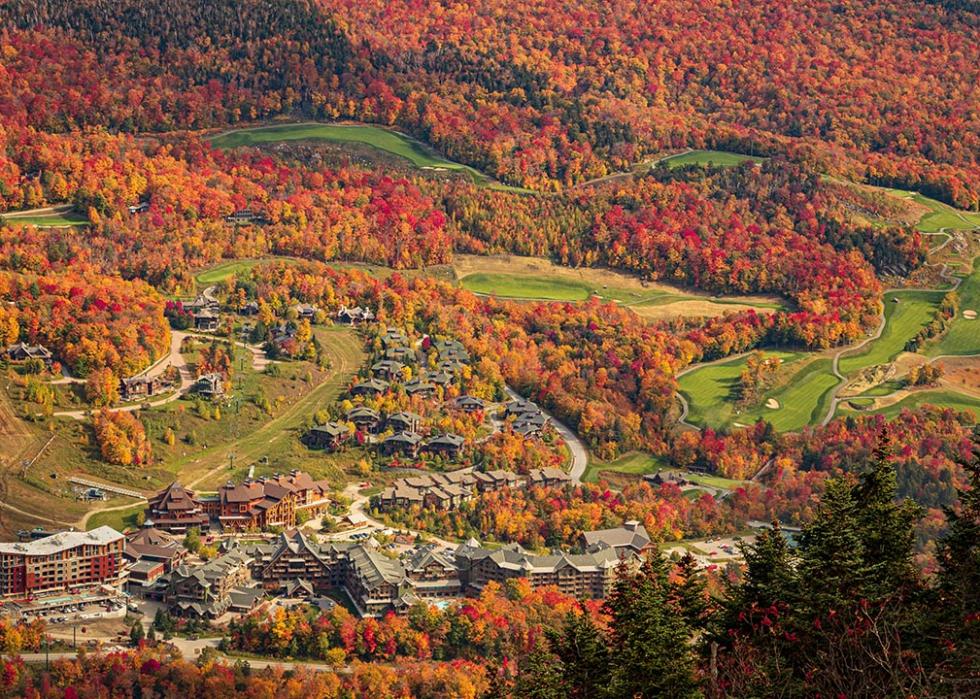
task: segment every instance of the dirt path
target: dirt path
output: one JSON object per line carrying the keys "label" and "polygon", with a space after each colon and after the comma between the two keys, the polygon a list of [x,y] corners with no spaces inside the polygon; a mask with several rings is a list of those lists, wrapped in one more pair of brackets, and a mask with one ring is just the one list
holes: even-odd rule
{"label": "dirt path", "polygon": [[[281,426],[308,409],[309,404],[333,387],[331,380],[337,378],[342,385],[358,369],[333,343],[326,343],[323,348],[330,356],[333,373],[311,392],[296,402],[280,415],[265,424],[246,437],[251,444],[243,446],[242,440],[201,452],[202,460],[216,464],[204,473],[187,484],[187,488],[195,488],[227,467],[229,455],[233,454],[236,459],[244,459],[257,458],[261,452],[267,451],[271,442],[283,436],[284,432]],[[357,337],[350,337],[350,342],[358,342]]]}
{"label": "dirt path", "polygon": [[660,156],[640,162],[635,165],[629,170],[619,171],[573,185],[570,189],[577,189],[604,183],[620,179],[624,179],[643,172],[653,167],[658,163],[665,160],[692,152],[694,150],[689,148],[678,152]]}

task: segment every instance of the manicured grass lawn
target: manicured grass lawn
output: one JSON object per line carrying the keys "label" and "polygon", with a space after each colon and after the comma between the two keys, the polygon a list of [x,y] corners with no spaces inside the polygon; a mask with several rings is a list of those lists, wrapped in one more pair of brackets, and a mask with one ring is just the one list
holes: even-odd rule
{"label": "manicured grass lawn", "polygon": [[730,479],[719,476],[711,475],[696,474],[692,473],[688,478],[690,482],[705,486],[721,489],[725,489],[730,490],[744,485],[746,481]]}
{"label": "manicured grass lawn", "polygon": [[262,262],[263,260],[251,259],[253,260],[234,260],[216,265],[202,272],[195,277],[199,285],[206,286],[222,282],[234,275],[238,275],[251,269]]}
{"label": "manicured grass lawn", "polygon": [[626,474],[639,475],[656,472],[665,467],[665,463],[658,457],[644,452],[635,451],[627,453],[612,461],[601,461],[592,456],[582,480],[586,482],[597,482],[601,471],[613,471]]}
{"label": "manicured grass lawn", "polygon": [[[976,418],[980,419],[980,400],[954,391],[934,390],[913,393],[903,400],[879,410],[870,412],[880,413],[889,419],[896,417],[905,408],[913,410],[923,405],[928,404],[944,408],[949,408],[959,411],[971,411]],[[854,412],[847,410],[841,410],[841,414],[845,415]]]}
{"label": "manicured grass lawn", "polygon": [[139,503],[128,509],[111,511],[98,513],[90,517],[86,525],[88,530],[94,529],[100,526],[109,526],[118,531],[122,531],[127,528],[132,527],[137,527],[137,515],[145,510],[145,503]]}
{"label": "manicured grass lawn", "polygon": [[460,280],[460,286],[475,293],[498,296],[506,298],[555,300],[560,301],[584,301],[594,295],[623,302],[662,303],[689,298],[688,296],[666,292],[650,291],[612,287],[597,288],[583,281],[550,276],[535,276],[519,274],[493,273],[478,273],[468,274]]}
{"label": "manicured grass lawn", "polygon": [[[734,414],[735,392],[739,376],[747,361],[747,356],[732,361],[707,366],[683,375],[679,380],[680,391],[689,403],[689,415],[687,420],[692,424],[717,428],[728,425],[734,420],[744,422],[740,416],[736,418]],[[778,356],[786,365],[805,356],[799,353],[780,351],[766,352],[766,356]],[[767,411],[772,414],[777,411]]]}
{"label": "manicured grass lawn", "polygon": [[66,212],[19,216],[7,215],[6,216],[0,215],[0,219],[9,225],[31,225],[41,227],[88,226],[89,222],[88,218],[82,214],[71,211]]}
{"label": "manicured grass lawn", "polygon": [[905,190],[886,188],[885,190],[894,196],[913,200],[918,204],[928,207],[931,211],[923,216],[917,225],[918,230],[925,232],[936,232],[943,228],[947,228],[955,230],[966,230],[980,226],[980,213],[961,211],[941,202],[922,195],[918,193]]}
{"label": "manicured grass lawn", "polygon": [[518,275],[474,273],[464,277],[460,282],[462,287],[472,292],[511,298],[536,298],[561,301],[583,301],[593,294],[587,285],[575,281],[549,278],[536,278]]}
{"label": "manicured grass lawn", "polygon": [[448,160],[440,156],[423,144],[403,134],[376,126],[351,124],[302,123],[243,129],[215,136],[211,140],[212,145],[218,148],[231,148],[286,141],[324,141],[334,143],[349,143],[365,145],[407,160],[417,168],[449,170],[467,173],[475,182],[496,188],[514,191],[529,191],[495,182],[485,174],[469,166]]}
{"label": "manicured grass lawn", "polygon": [[885,328],[880,338],[869,343],[856,352],[842,356],[839,363],[840,373],[847,375],[870,366],[887,363],[903,351],[906,342],[931,321],[936,308],[943,295],[943,292],[911,291],[899,291],[886,294],[884,298]]}
{"label": "manicured grass lawn", "polygon": [[712,150],[697,150],[668,158],[661,162],[671,168],[694,164],[700,165],[731,166],[737,165],[745,161],[762,162],[765,158],[736,153]]}
{"label": "manicured grass lawn", "polygon": [[739,416],[738,422],[749,425],[760,419],[768,420],[777,431],[794,431],[820,420],[826,413],[829,408],[828,400],[830,391],[838,382],[832,372],[832,359],[822,358],[811,362],[800,370],[786,385],[772,393],[766,395],[766,399],[774,398],[781,406],[777,409],[769,409],[763,406],[755,408]]}
{"label": "manicured grass lawn", "polygon": [[[636,307],[663,305],[680,301],[699,300],[734,306],[744,306],[749,302],[736,299],[697,296],[661,290],[631,289],[605,285],[600,288],[583,281],[557,277],[499,273],[477,273],[465,275],[459,282],[462,287],[475,293],[517,299],[535,299],[559,301],[583,301],[593,296],[616,301]],[[750,305],[764,307],[781,308],[781,304],[760,302],[753,300]]]}
{"label": "manicured grass lawn", "polygon": [[963,310],[973,310],[980,313],[980,261],[975,261],[972,274],[963,281],[959,287],[958,291],[960,298],[960,310],[948,333],[937,343],[928,345],[924,352],[930,356],[947,355],[967,355],[980,353],[980,319],[966,319],[963,315]]}

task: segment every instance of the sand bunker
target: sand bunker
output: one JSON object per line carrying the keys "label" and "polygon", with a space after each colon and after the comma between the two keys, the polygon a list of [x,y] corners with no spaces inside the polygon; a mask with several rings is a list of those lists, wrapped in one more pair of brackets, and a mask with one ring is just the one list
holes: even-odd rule
{"label": "sand bunker", "polygon": [[779,409],[780,405],[778,401],[774,398],[770,398],[765,402],[765,407],[771,409]]}
{"label": "sand bunker", "polygon": [[971,309],[967,309],[962,312],[964,318],[969,320],[973,320],[977,318],[977,312]]}

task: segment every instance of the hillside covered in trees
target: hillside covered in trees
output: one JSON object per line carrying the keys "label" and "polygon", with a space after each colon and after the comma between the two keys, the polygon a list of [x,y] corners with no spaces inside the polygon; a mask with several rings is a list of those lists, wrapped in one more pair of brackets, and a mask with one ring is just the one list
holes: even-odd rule
{"label": "hillside covered in trees", "polygon": [[[130,652],[59,661],[47,672],[12,658],[0,663],[0,696],[64,699],[94,696],[517,697],[971,697],[980,693],[980,519],[976,415],[928,405],[882,414],[837,412],[837,402],[796,432],[779,432],[767,421],[698,430],[681,415],[678,378],[696,365],[753,353],[745,384],[762,398],[763,349],[818,356],[842,385],[837,351],[880,336],[888,317],[886,293],[941,280],[943,301],[904,347],[913,351],[964,318],[955,276],[970,269],[977,248],[969,214],[980,209],[980,16],[975,3],[880,0],[725,1],[553,0],[389,3],[376,0],[0,0],[0,349],[39,346],[51,354],[7,370],[35,412],[25,416],[74,467],[77,452],[141,485],[150,469],[175,479],[205,445],[154,429],[141,398],[117,413],[120,381],[181,356],[181,333],[195,330],[185,305],[208,288],[220,294],[226,321],[254,304],[252,335],[293,330],[302,303],[325,331],[342,308],[366,307],[379,328],[401,328],[414,338],[454,338],[473,362],[458,386],[483,397],[521,394],[574,431],[595,462],[640,453],[662,466],[735,482],[731,489],[683,491],[674,484],[587,482],[479,494],[453,510],[409,508],[388,515],[387,523],[461,541],[471,536],[538,549],[575,546],[585,532],[639,520],[658,545],[694,537],[731,536],[773,521],[775,529],[744,549],[744,565],[696,570],[691,558],[653,556],[637,570],[623,573],[610,599],[588,602],[518,584],[488,587],[480,597],[373,619],[296,610],[235,622],[224,651],[330,663],[331,672],[252,670],[246,662],[184,661],[149,642]],[[650,318],[593,285],[579,302],[486,295],[464,289],[450,265],[461,255],[527,256],[572,269],[602,269],[714,303],[734,295],[764,298],[770,305]],[[359,144],[316,141],[221,146],[220,134],[306,121],[368,125],[454,167],[425,165]],[[515,470],[562,464],[562,443],[526,445],[511,433],[484,434],[483,415],[454,423],[483,466]],[[234,359],[217,341],[191,358],[197,372],[169,365],[173,401],[202,374],[217,372],[230,392]],[[308,319],[278,350],[334,371]],[[37,627],[2,625],[0,647],[12,654],[40,646]],[[930,230],[915,225],[923,194],[949,217]],[[669,162],[704,148],[727,152],[731,165]],[[52,406],[83,384],[90,403],[57,416]],[[201,274],[223,262],[242,266],[212,285]],[[0,486],[27,476],[4,455]],[[216,321],[230,351],[239,328]],[[208,423],[220,424],[222,411],[199,401]],[[347,335],[360,345],[381,341],[354,328]],[[882,187],[909,189],[908,200],[887,196]],[[802,530],[790,546],[779,526]],[[963,259],[932,256],[947,245]]]}

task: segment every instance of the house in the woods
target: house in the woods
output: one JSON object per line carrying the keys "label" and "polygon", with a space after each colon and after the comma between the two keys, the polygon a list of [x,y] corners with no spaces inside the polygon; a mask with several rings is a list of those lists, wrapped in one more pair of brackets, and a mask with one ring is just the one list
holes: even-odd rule
{"label": "house in the woods", "polygon": [[527,480],[529,486],[548,487],[560,486],[571,482],[571,476],[561,469],[549,467],[538,469],[529,469]]}
{"label": "house in the woods", "polygon": [[217,330],[220,322],[220,316],[212,310],[206,308],[201,311],[195,312],[193,316],[195,329],[204,332],[209,332]]}
{"label": "house in the woods", "polygon": [[343,423],[332,422],[328,422],[322,425],[315,425],[307,434],[307,442],[311,447],[318,448],[323,448],[330,451],[339,449],[351,436],[351,430],[349,426]]}
{"label": "house in the woods", "polygon": [[412,432],[417,431],[421,422],[421,416],[411,412],[404,411],[390,414],[386,420],[386,427],[390,428],[397,432]]}
{"label": "house in the woods", "polygon": [[423,378],[416,378],[404,384],[405,392],[410,396],[420,396],[427,399],[435,394],[436,386],[435,384]]}
{"label": "house in the woods", "polygon": [[449,458],[456,458],[462,450],[466,440],[461,436],[456,434],[448,433],[430,438],[425,445],[425,451],[432,454],[443,456]]}
{"label": "house in the woods", "polygon": [[199,395],[206,398],[214,399],[222,397],[225,392],[225,384],[223,376],[217,373],[210,373],[200,376],[194,386],[194,391]]}
{"label": "house in the woods", "polygon": [[51,365],[53,361],[53,356],[52,352],[42,345],[31,345],[21,342],[6,347],[5,354],[9,361],[17,363],[24,362],[30,360],[40,360],[47,366]]}
{"label": "house in the woods", "polygon": [[375,432],[378,428],[380,424],[380,417],[377,411],[364,406],[358,406],[347,412],[346,419],[354,424],[360,430],[366,432]]}
{"label": "house in the woods", "polygon": [[380,379],[391,381],[401,378],[401,373],[404,366],[400,361],[385,359],[379,361],[372,365],[371,370],[373,376]]}
{"label": "house in the woods", "polygon": [[375,316],[372,310],[368,308],[364,308],[357,306],[350,308],[346,306],[342,306],[337,313],[336,317],[339,322],[354,325],[365,322],[369,322],[374,320]]}
{"label": "house in the woods", "polygon": [[161,375],[153,377],[141,376],[121,379],[120,384],[120,392],[123,400],[130,401],[155,395],[165,388],[168,384]]}
{"label": "house in the woods", "polygon": [[373,378],[368,380],[358,383],[351,387],[350,392],[351,396],[375,396],[387,391],[389,387],[389,382]]}
{"label": "house in the woods", "polygon": [[463,395],[454,399],[452,402],[453,407],[468,413],[476,413],[486,410],[486,402],[477,397],[468,395]]}
{"label": "house in the woods", "polygon": [[413,457],[417,456],[422,442],[422,437],[418,433],[412,432],[399,432],[384,439],[379,445],[379,449],[382,454],[388,456],[396,454],[400,454]]}

